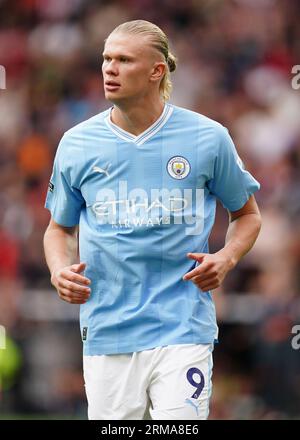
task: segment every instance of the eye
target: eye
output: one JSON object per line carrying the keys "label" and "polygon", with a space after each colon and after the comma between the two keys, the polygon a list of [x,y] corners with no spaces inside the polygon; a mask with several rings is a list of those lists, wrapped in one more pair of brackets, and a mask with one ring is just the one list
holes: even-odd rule
{"label": "eye", "polygon": [[130,60],[128,58],[124,57],[120,57],[120,61],[123,62],[127,62]]}
{"label": "eye", "polygon": [[107,62],[111,61],[111,58],[108,56],[103,56],[103,60]]}

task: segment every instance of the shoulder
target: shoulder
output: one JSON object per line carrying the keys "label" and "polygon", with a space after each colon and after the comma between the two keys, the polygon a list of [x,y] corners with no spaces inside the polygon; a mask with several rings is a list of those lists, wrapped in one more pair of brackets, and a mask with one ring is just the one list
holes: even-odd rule
{"label": "shoulder", "polygon": [[99,136],[105,129],[106,125],[104,121],[110,110],[108,109],[95,115],[86,120],[79,123],[69,129],[63,134],[58,147],[58,152],[61,154],[68,154],[74,149],[78,151],[84,147],[89,139],[94,136]]}
{"label": "shoulder", "polygon": [[79,135],[84,136],[82,135],[87,135],[94,130],[101,129],[102,126],[104,126],[104,120],[107,115],[108,115],[109,111],[109,109],[106,110],[95,115],[86,120],[82,121],[66,131],[63,136],[65,138],[70,138],[75,137]]}
{"label": "shoulder", "polygon": [[178,117],[177,118],[181,120],[183,124],[189,123],[194,126],[196,124],[198,128],[208,129],[215,133],[218,138],[227,133],[228,133],[228,129],[221,124],[221,123],[206,116],[200,113],[181,107],[169,104],[173,109],[174,118]]}
{"label": "shoulder", "polygon": [[180,131],[185,136],[197,137],[195,138],[198,139],[198,144],[202,152],[205,151],[215,159],[223,150],[227,150],[230,145],[231,149],[232,140],[229,134],[228,129],[219,122],[202,114],[185,108],[172,105],[173,109],[172,122],[173,120],[173,127]]}

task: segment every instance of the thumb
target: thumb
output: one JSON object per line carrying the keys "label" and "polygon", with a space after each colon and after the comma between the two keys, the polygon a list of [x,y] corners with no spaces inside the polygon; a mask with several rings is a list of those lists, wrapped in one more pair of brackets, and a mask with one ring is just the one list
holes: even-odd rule
{"label": "thumb", "polygon": [[75,272],[76,273],[80,273],[85,270],[86,266],[86,263],[81,262],[77,264],[73,264],[71,267],[71,271]]}
{"label": "thumb", "polygon": [[199,262],[202,262],[204,258],[207,254],[203,253],[188,253],[187,256],[189,258]]}

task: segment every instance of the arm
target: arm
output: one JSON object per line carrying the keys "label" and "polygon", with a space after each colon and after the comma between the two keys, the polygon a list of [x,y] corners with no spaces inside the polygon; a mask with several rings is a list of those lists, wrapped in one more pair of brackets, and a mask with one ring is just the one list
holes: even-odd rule
{"label": "arm", "polygon": [[261,216],[254,196],[252,195],[244,206],[240,210],[232,212],[229,211],[229,221],[230,221],[226,236],[225,244],[224,248],[220,251],[230,262],[232,269],[237,264],[244,255],[248,253],[253,246],[259,234],[261,226]]}
{"label": "arm", "polygon": [[90,280],[80,274],[85,268],[85,263],[76,263],[78,256],[78,226],[74,227],[65,227],[58,224],[51,219],[44,236],[44,247],[46,260],[51,274],[51,283],[56,288],[60,298],[70,303],[82,304],[86,302],[90,293],[90,289],[86,286],[90,284]]}
{"label": "arm", "polygon": [[228,272],[233,269],[242,257],[251,249],[255,242],[259,233],[261,225],[261,218],[259,210],[253,194],[244,206],[239,211],[229,212],[229,219],[230,221],[226,236],[225,245],[222,249],[214,254],[194,253],[189,253],[187,257],[197,261],[201,264],[191,271],[186,274],[182,279],[193,281],[202,291],[206,291],[214,289],[220,286]]}

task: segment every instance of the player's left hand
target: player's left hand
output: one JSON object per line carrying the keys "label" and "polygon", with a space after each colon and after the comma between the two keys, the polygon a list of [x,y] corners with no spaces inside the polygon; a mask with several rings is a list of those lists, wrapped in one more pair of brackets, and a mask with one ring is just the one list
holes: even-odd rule
{"label": "player's left hand", "polygon": [[208,291],[216,288],[220,286],[228,272],[230,270],[233,268],[233,264],[229,258],[220,252],[214,254],[198,253],[188,253],[187,257],[196,261],[200,263],[199,265],[189,272],[183,276],[183,280],[190,280],[195,284],[203,291]]}

